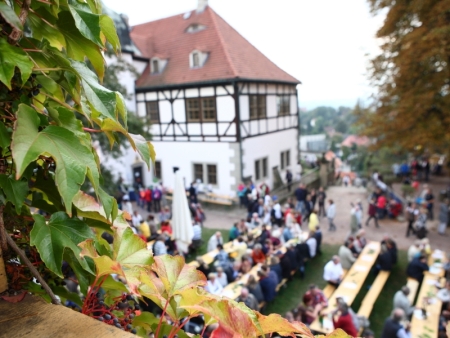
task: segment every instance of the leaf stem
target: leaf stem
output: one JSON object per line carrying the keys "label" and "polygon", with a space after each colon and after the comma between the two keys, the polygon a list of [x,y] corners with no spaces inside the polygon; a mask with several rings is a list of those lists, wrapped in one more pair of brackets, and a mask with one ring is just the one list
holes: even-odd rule
{"label": "leaf stem", "polygon": [[[193,318],[194,317],[190,316],[186,318],[180,326],[176,327],[175,326],[173,327],[175,330],[172,329],[168,337],[169,338],[173,338],[183,327],[191,318]],[[173,331],[175,332],[172,332]]]}
{"label": "leaf stem", "polygon": [[97,133],[104,132],[101,130],[94,129],[83,127],[83,130],[90,132]]}
{"label": "leaf stem", "polygon": [[159,321],[158,326],[155,333],[155,338],[157,338],[159,337],[159,333],[161,328],[168,305],[170,301],[170,297],[169,299],[167,299],[167,300],[162,313]]}
{"label": "leaf stem", "polygon": [[[31,0],[23,0],[21,10],[19,17],[20,22],[21,21],[22,25],[24,25],[28,15],[28,13],[30,9]],[[23,33],[20,29],[14,28],[9,36],[9,43],[12,44],[16,44],[22,35]]]}
{"label": "leaf stem", "polygon": [[[50,297],[52,301],[52,303],[56,305],[60,305],[61,304],[51,289],[31,262],[29,260],[26,256],[24,252],[19,248],[12,238],[8,235],[7,234],[6,238],[8,245],[17,253],[20,258],[30,270],[31,272],[41,285]],[[1,221],[3,221],[3,213],[1,213]]]}

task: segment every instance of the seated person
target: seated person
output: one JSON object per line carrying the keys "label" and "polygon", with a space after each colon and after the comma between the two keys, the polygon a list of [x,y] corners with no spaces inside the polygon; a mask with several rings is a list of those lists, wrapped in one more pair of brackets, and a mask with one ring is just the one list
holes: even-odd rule
{"label": "seated person", "polygon": [[[337,310],[333,311],[332,316],[334,328],[336,329],[340,328],[341,329],[345,332],[352,337],[356,337],[358,336],[358,332],[353,323],[353,321],[352,317],[349,312],[348,307],[345,303],[339,301]],[[337,320],[335,318],[339,312],[339,316]]]}
{"label": "seated person", "polygon": [[270,270],[274,272],[277,276],[279,282],[281,282],[283,278],[282,269],[281,267],[279,258],[276,256],[272,256],[270,259]]}
{"label": "seated person", "polygon": [[407,273],[408,277],[415,279],[421,283],[423,279],[424,275],[424,271],[428,271],[429,267],[426,262],[427,261],[425,256],[422,255],[416,258],[415,258],[408,264],[407,269]]}
{"label": "seated person", "polygon": [[270,238],[270,232],[271,231],[267,230],[266,225],[264,225],[263,224],[261,233],[258,239],[258,242],[261,243],[265,243],[266,240]]}
{"label": "seated person", "polygon": [[247,239],[246,244],[248,249],[253,249],[253,248],[256,243],[255,242],[254,236],[252,234],[248,234],[247,237]]}
{"label": "seated person", "polygon": [[243,255],[245,255],[247,251],[247,245],[244,240],[242,236],[239,236],[237,239],[237,243],[233,243],[234,255],[236,256],[233,256],[235,260],[239,260],[240,261]]}
{"label": "seated person", "polygon": [[249,273],[252,268],[253,264],[253,259],[247,254],[243,256],[241,260],[242,262],[240,269],[240,273],[243,274]]}
{"label": "seated person", "polygon": [[207,252],[210,252],[216,249],[218,244],[222,244],[223,245],[224,243],[221,232],[219,231],[218,231],[213,235],[212,235],[208,241]]}
{"label": "seated person", "polygon": [[208,275],[208,279],[207,283],[205,287],[205,290],[211,293],[211,294],[218,295],[222,292],[223,288],[222,286],[216,277],[217,277],[215,273],[211,273],[209,274]]}
{"label": "seated person", "polygon": [[376,275],[380,271],[391,271],[393,266],[392,256],[385,245],[381,245],[381,250],[377,260],[377,262],[374,269]]}
{"label": "seated person", "polygon": [[249,291],[246,287],[242,287],[240,296],[235,300],[238,302],[242,302],[249,308],[253,310],[259,310],[259,303],[255,296],[251,293]]}
{"label": "seated person", "polygon": [[316,256],[317,248],[317,241],[314,235],[314,231],[309,234],[308,240],[307,238],[306,243],[308,246],[309,250],[309,254],[310,258],[314,258]]}
{"label": "seated person", "polygon": [[250,230],[252,230],[257,227],[261,225],[262,223],[261,219],[259,218],[258,213],[256,213],[256,212],[252,214],[252,216],[245,225]]}
{"label": "seated person", "polygon": [[261,270],[258,271],[259,282],[265,302],[269,302],[273,301],[276,295],[276,289],[278,282],[277,284],[276,279],[272,278],[267,275]]}
{"label": "seated person", "polygon": [[266,260],[266,256],[262,250],[262,245],[260,244],[256,244],[254,247],[252,254],[252,257],[254,264],[258,264],[259,263],[264,264]]}
{"label": "seated person", "polygon": [[223,245],[219,244],[218,243],[217,248],[218,252],[214,259],[215,263],[214,264],[215,267],[221,266],[224,270],[228,269],[231,266],[230,261],[228,255],[228,253],[224,250]]}
{"label": "seated person", "polygon": [[336,256],[333,256],[332,260],[327,263],[324,268],[324,273],[323,277],[325,281],[334,286],[338,287],[341,281],[342,281],[343,273],[343,269],[341,265],[339,256],[334,255]]}
{"label": "seated person", "polygon": [[349,270],[353,264],[356,260],[356,259],[351,250],[353,246],[353,242],[351,240],[347,240],[344,245],[342,245],[339,249],[339,253],[340,263],[343,269]]}
{"label": "seated person", "polygon": [[314,284],[310,284],[309,286],[309,290],[307,291],[303,297],[303,303],[307,306],[312,306],[315,310],[318,306],[319,310],[319,311],[323,308],[327,307],[328,305],[328,301],[322,291]]}
{"label": "seated person", "polygon": [[367,241],[365,237],[365,230],[361,229],[357,232],[357,233],[354,240],[353,245],[355,249],[358,254],[363,250],[367,243]]}
{"label": "seated person", "polygon": [[411,316],[415,310],[415,306],[412,305],[408,297],[409,293],[410,295],[410,290],[408,286],[403,286],[400,290],[395,293],[393,300],[393,307],[394,309],[399,308],[403,310],[406,317],[405,319],[411,318]]}
{"label": "seated person", "polygon": [[272,254],[273,250],[273,246],[271,238],[269,236],[269,238],[265,240],[265,241],[262,245],[262,250],[266,256],[270,256]]}
{"label": "seated person", "polygon": [[153,255],[156,256],[167,254],[167,248],[165,242],[165,236],[163,235],[159,235],[156,240],[153,246]]}
{"label": "seated person", "polygon": [[318,315],[318,311],[313,310],[313,307],[300,304],[294,311],[294,315],[295,321],[299,321],[307,325],[308,326],[312,324],[317,317]]}
{"label": "seated person", "polygon": [[261,266],[261,271],[263,271],[265,275],[272,279],[276,284],[277,286],[280,281],[278,278],[277,274],[273,271],[272,272],[271,267],[265,264]]}
{"label": "seated person", "polygon": [[250,275],[247,281],[247,283],[246,285],[250,293],[254,295],[258,302],[259,303],[263,301],[264,301],[264,296],[261,287],[259,283],[253,275]]}
{"label": "seated person", "polygon": [[170,235],[174,234],[173,233],[172,227],[171,226],[169,222],[167,221],[163,221],[165,222],[161,222],[161,233],[165,232],[169,234]]}
{"label": "seated person", "polygon": [[216,268],[216,277],[220,284],[224,287],[227,285],[228,285],[228,280],[227,276],[224,272],[222,266],[221,268],[220,266]]}
{"label": "seated person", "polygon": [[147,222],[149,226],[150,234],[150,238],[147,238],[148,241],[155,240],[158,235],[156,223],[153,215],[149,214],[147,218]]}
{"label": "seated person", "polygon": [[235,222],[230,230],[229,235],[229,241],[233,241],[235,239],[239,236],[239,231],[237,227],[239,225],[236,223]]}

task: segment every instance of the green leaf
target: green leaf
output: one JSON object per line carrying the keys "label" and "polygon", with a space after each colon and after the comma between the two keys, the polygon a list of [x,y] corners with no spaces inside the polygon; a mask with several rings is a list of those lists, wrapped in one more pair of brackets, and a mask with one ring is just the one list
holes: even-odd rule
{"label": "green leaf", "polygon": [[[66,47],[66,41],[63,35],[56,25],[56,18],[55,18],[43,8],[41,8],[36,11],[36,14],[31,12],[28,14],[28,18],[27,22],[30,26],[30,28],[33,32],[33,38],[34,38],[40,41],[47,40],[50,45],[60,50]],[[32,58],[36,61],[33,54]],[[47,22],[47,23],[42,19],[43,17]],[[32,53],[35,54],[40,54],[38,53]]]}
{"label": "green leaf", "polygon": [[6,85],[8,89],[12,90],[11,84],[11,80],[14,74],[15,67],[19,67],[21,74],[22,82],[25,83],[29,77],[32,71],[33,64],[23,50],[17,47],[10,45],[4,38],[0,38],[0,81]]}
{"label": "green leaf", "polygon": [[100,16],[86,11],[78,6],[69,5],[69,9],[74,19],[76,27],[77,27],[82,35],[86,38],[90,40],[100,46],[104,46],[103,45],[100,35],[101,30],[100,27]]}
{"label": "green leaf", "polygon": [[70,12],[66,11],[62,11],[59,15],[57,25],[61,32],[64,36],[66,41],[67,51],[68,56],[79,61],[83,61],[87,55],[100,79],[102,79],[104,75],[104,59],[99,47],[93,42],[85,38],[80,32],[76,26],[73,18]]}
{"label": "green leaf", "polygon": [[0,3],[0,14],[4,19],[8,23],[15,28],[19,30],[23,30],[23,28],[22,24],[20,20],[12,8],[5,3],[1,2]]}
{"label": "green leaf", "polygon": [[0,175],[0,186],[6,196],[7,200],[11,202],[15,207],[17,214],[20,214],[21,209],[25,199],[28,194],[28,183],[25,181],[18,181],[11,178],[6,175]]}
{"label": "green leaf", "polygon": [[89,286],[94,282],[94,276],[93,271],[95,271],[95,267],[93,262],[91,259],[90,261],[86,260],[86,262],[89,266],[89,270],[87,270],[80,264],[79,260],[79,255],[75,255],[71,250],[64,250],[63,260],[69,264],[73,271],[74,271],[79,284],[81,293],[85,295],[87,294]]}
{"label": "green leaf", "polygon": [[31,190],[36,190],[41,192],[45,194],[46,198],[45,199],[49,201],[53,206],[59,210],[65,209],[63,204],[61,196],[58,191],[57,187],[53,178],[52,175],[45,175],[43,169],[39,167]]}
{"label": "green leaf", "polygon": [[140,327],[146,330],[147,334],[153,331],[151,330],[152,325],[160,323],[159,322],[159,318],[156,318],[155,315],[149,312],[142,312],[140,315],[136,316],[133,320],[132,325],[136,327]]}
{"label": "green leaf", "polygon": [[69,292],[65,287],[61,286],[53,286],[52,289],[54,293],[64,300],[69,300],[73,302],[79,306],[82,307],[83,303],[80,297],[77,293]]}
{"label": "green leaf", "polygon": [[74,197],[78,192],[85,179],[87,174],[95,190],[98,190],[99,180],[99,174],[92,150],[84,145],[80,144],[78,137],[72,132],[67,129],[56,126],[48,126],[42,132],[38,132],[39,120],[36,112],[31,107],[21,104],[17,113],[17,119],[12,140],[12,152],[16,167],[16,178],[20,178],[23,172],[30,162],[37,160],[40,155],[49,156],[54,159],[56,164],[55,181],[62,198],[65,204],[66,211],[70,216],[72,213],[72,201]]}
{"label": "green leaf", "polygon": [[91,108],[98,112],[105,117],[110,118],[113,120],[117,120],[116,107],[116,94],[113,92],[100,85],[97,78],[93,72],[82,62],[72,61],[73,68],[77,71],[80,76],[82,80],[82,84],[86,97],[90,104]]}
{"label": "green leaf", "polygon": [[116,28],[113,21],[109,16],[105,15],[101,15],[100,18],[100,27],[102,32],[105,36],[108,41],[111,45],[113,49],[116,53],[120,50],[120,43],[119,39],[117,35]]}
{"label": "green leaf", "polygon": [[93,237],[92,230],[84,223],[77,218],[73,219],[69,218],[64,212],[59,212],[52,215],[49,221],[46,221],[44,217],[37,214],[33,215],[35,222],[32,230],[30,233],[30,245],[36,246],[43,262],[45,263],[46,267],[59,276],[63,277],[61,268],[62,266],[63,254],[66,249],[72,251],[76,259],[83,268],[89,272],[90,268],[86,261],[80,257],[81,250],[77,245],[86,240]]}
{"label": "green leaf", "polygon": [[6,127],[2,121],[0,124],[0,147],[4,149],[5,149],[10,146],[11,140],[11,133]]}

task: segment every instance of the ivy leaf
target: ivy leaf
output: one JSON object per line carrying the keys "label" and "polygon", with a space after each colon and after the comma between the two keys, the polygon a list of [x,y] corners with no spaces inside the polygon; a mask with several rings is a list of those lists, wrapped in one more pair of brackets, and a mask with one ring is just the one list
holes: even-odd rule
{"label": "ivy leaf", "polygon": [[102,276],[112,274],[117,274],[123,276],[126,280],[131,292],[139,295],[137,288],[140,283],[138,278],[153,262],[153,257],[151,253],[147,248],[147,243],[132,232],[131,227],[124,230],[116,230],[114,238],[112,259],[108,256],[99,256],[94,245],[93,240],[87,240],[79,244],[79,247],[82,248],[81,257],[89,257],[93,259],[97,270],[97,276]]}
{"label": "ivy leaf", "polygon": [[120,50],[120,43],[113,20],[108,16],[106,15],[101,15],[100,18],[100,27],[102,32],[105,36],[108,41],[111,45],[113,49],[116,53]]}
{"label": "ivy leaf", "polygon": [[154,263],[151,268],[157,275],[163,284],[168,295],[168,298],[181,293],[185,290],[194,287],[206,285],[206,279],[204,275],[194,267],[186,264],[184,258],[180,256],[163,255],[154,257]]}
{"label": "ivy leaf", "polygon": [[22,24],[20,20],[12,8],[5,3],[1,2],[0,3],[0,14],[4,19],[8,23],[15,28],[19,30],[23,30],[23,28]]}
{"label": "ivy leaf", "polygon": [[[42,41],[46,40],[51,46],[56,48],[60,50],[66,47],[66,43],[65,39],[63,35],[56,25],[56,18],[51,15],[48,11],[43,8],[41,8],[36,11],[36,14],[32,12],[29,12],[27,22],[33,32],[33,38]],[[33,58],[36,62],[34,55],[40,53],[33,53]]]}
{"label": "ivy leaf", "polygon": [[297,336],[294,334],[299,334],[308,336],[312,336],[311,332],[306,326],[306,325],[300,322],[295,322],[291,323],[289,322],[278,314],[270,314],[269,316],[265,316],[256,311],[257,318],[258,316],[258,321],[264,334],[268,334],[276,332],[283,336],[290,336],[294,338]]}
{"label": "ivy leaf", "polygon": [[33,64],[23,50],[17,47],[10,45],[3,37],[0,41],[0,81],[6,85],[8,89],[12,90],[11,84],[11,80],[14,74],[15,67],[18,67],[21,73],[22,83],[26,82],[32,72]]}
{"label": "ivy leaf", "polygon": [[116,106],[116,94],[108,89],[100,85],[97,78],[93,72],[87,67],[85,63],[80,62],[76,61],[71,61],[73,67],[78,73],[82,80],[82,84],[86,97],[90,104],[91,108],[98,112],[102,115],[110,118],[117,121]]}
{"label": "ivy leaf", "polygon": [[64,250],[63,260],[68,263],[74,272],[78,281],[81,293],[85,295],[87,294],[89,286],[93,283],[94,279],[94,275],[93,271],[96,271],[94,266],[93,261],[86,261],[89,265],[89,270],[85,270],[78,260],[79,258],[77,254],[77,256],[70,250]]}
{"label": "ivy leaf", "polygon": [[[198,302],[192,301],[192,298],[184,299],[181,307],[192,313],[200,312],[208,315],[216,319],[224,332],[245,333],[245,337],[257,337],[263,335],[262,329],[259,324],[258,319],[255,313],[242,303],[238,303],[230,299],[204,295],[203,292],[198,295],[205,300]],[[231,337],[244,337],[244,335],[235,335]]]}
{"label": "ivy leaf", "polygon": [[93,238],[92,230],[84,223],[77,218],[73,219],[69,218],[64,212],[59,212],[52,215],[49,221],[46,221],[44,217],[37,214],[33,215],[35,222],[32,230],[30,233],[30,245],[36,246],[42,260],[49,269],[60,277],[63,277],[62,268],[63,252],[67,249],[72,251],[80,264],[84,269],[89,271],[90,268],[86,261],[79,257],[81,250],[77,245],[89,238]]}
{"label": "ivy leaf", "polygon": [[0,124],[0,147],[4,149],[5,149],[10,146],[11,138],[11,133],[6,127],[3,122],[1,123]]}
{"label": "ivy leaf", "polygon": [[153,144],[150,142],[145,140],[143,136],[139,135],[131,134],[130,132],[129,136],[133,139],[136,146],[136,148],[142,159],[147,165],[150,170],[150,160],[153,164],[155,162],[156,154]]}
{"label": "ivy leaf", "polygon": [[158,318],[153,314],[149,312],[141,312],[141,314],[135,317],[132,322],[133,326],[137,326],[142,328],[147,331],[146,332],[147,334],[153,331],[151,330],[152,325],[160,323],[159,322],[159,318]]}
{"label": "ivy leaf", "polygon": [[102,39],[101,41],[100,34],[101,31],[100,26],[100,16],[83,10],[80,5],[74,6],[69,4],[69,9],[74,19],[76,27],[77,27],[82,35],[86,38],[92,41],[98,45],[103,46]]}
{"label": "ivy leaf", "polygon": [[80,33],[70,12],[66,11],[62,11],[59,15],[57,25],[61,32],[65,37],[68,56],[79,61],[84,61],[85,57],[87,56],[99,77],[101,79],[103,79],[104,73],[104,59],[98,46],[93,42],[87,39]]}
{"label": "ivy leaf", "polygon": [[0,175],[0,186],[6,196],[6,199],[12,203],[15,207],[16,213],[20,214],[21,209],[25,199],[28,194],[28,182],[24,181],[18,181],[5,175]]}
{"label": "ivy leaf", "polygon": [[99,179],[99,173],[92,150],[84,145],[80,144],[78,137],[72,132],[65,128],[51,125],[45,128],[42,132],[38,132],[39,123],[39,119],[35,110],[21,103],[17,112],[17,119],[12,139],[12,153],[16,166],[16,179],[20,178],[27,166],[41,155],[50,156],[53,158],[56,164],[55,181],[62,198],[65,204],[67,214],[72,215],[72,200],[79,190],[85,179],[87,174],[95,190],[98,191]]}
{"label": "ivy leaf", "polygon": [[60,210],[64,209],[61,196],[58,191],[56,184],[51,175],[45,176],[43,168],[39,168],[35,177],[34,178],[34,182],[31,190],[36,190],[41,192],[45,194],[46,198],[56,209]]}

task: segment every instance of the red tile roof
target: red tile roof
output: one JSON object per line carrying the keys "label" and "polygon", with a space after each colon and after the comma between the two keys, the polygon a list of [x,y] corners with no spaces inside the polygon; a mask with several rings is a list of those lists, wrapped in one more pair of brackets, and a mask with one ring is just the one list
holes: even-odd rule
{"label": "red tile roof", "polygon": [[352,147],[353,144],[356,144],[358,146],[367,146],[370,144],[370,140],[369,138],[365,136],[349,135],[341,144],[341,146],[350,147]]}
{"label": "red tile roof", "polygon": [[[202,13],[192,12],[189,18],[185,19],[183,14],[138,25],[133,27],[131,33],[131,38],[144,57],[151,58],[155,56],[169,60],[163,72],[159,74],[150,74],[149,65],[135,85],[140,88],[201,82],[240,78],[244,79],[263,80],[292,83],[301,83],[297,79],[287,73],[274,64],[208,6]],[[189,54],[194,50],[210,53],[203,67],[195,69],[190,69],[189,62]],[[193,33],[187,33],[186,29],[193,24],[205,25],[206,29]]]}

